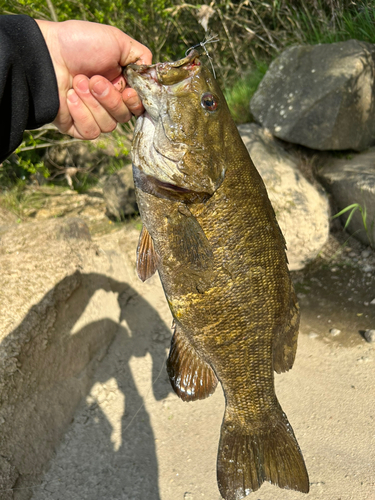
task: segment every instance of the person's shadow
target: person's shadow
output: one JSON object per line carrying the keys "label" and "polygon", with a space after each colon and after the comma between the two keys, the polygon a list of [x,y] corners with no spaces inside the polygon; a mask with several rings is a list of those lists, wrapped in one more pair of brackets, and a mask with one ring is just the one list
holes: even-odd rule
{"label": "person's shadow", "polygon": [[[17,404],[10,405],[14,412],[13,419],[9,420],[5,434],[8,438],[1,446],[0,454],[13,469],[12,492],[18,500],[31,498],[35,500],[137,500],[141,498],[159,500],[158,471],[154,433],[144,401],[164,399],[171,390],[165,371],[166,349],[170,341],[171,333],[155,309],[130,286],[99,274],[79,274],[81,283],[65,303],[63,299],[53,326],[53,338],[50,349],[22,348],[19,356],[22,375],[16,374],[19,378]],[[118,323],[109,317],[93,321],[74,332],[74,327],[97,290],[116,293],[120,314]],[[48,309],[52,292],[67,288],[69,279],[78,279],[76,274],[62,281],[29,311],[19,328],[32,321],[35,311]],[[38,356],[38,374],[35,381],[35,389],[30,395],[30,387],[21,385],[26,377],[32,381],[35,364],[31,362],[32,356]],[[48,464],[56,448],[57,452],[51,467],[42,479],[41,488],[35,488]],[[74,414],[75,404],[68,405],[69,396],[74,401],[88,394]],[[68,368],[71,355],[81,360],[71,373]],[[66,424],[73,416],[73,420],[59,446],[58,439],[66,429]],[[11,484],[4,481],[4,463],[0,465],[0,483]],[[113,337],[107,356],[104,350]],[[134,371],[134,365],[141,366],[141,373]],[[94,358],[98,356],[102,359],[99,365]],[[135,358],[142,358],[139,363]]]}

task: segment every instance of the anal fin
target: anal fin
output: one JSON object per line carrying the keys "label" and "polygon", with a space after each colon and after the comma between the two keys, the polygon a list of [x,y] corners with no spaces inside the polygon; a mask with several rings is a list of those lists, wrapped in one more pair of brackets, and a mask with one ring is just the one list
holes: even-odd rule
{"label": "anal fin", "polygon": [[143,281],[145,281],[153,275],[156,271],[158,267],[159,259],[154,247],[153,241],[148,231],[144,225],[141,232],[137,249],[137,273],[139,278]]}
{"label": "anal fin", "polygon": [[177,326],[171,342],[171,347],[167,363],[167,370],[172,387],[178,396],[184,401],[192,401],[205,398],[211,395],[215,390],[218,380],[213,370],[210,365],[200,358],[196,351],[184,334]]}

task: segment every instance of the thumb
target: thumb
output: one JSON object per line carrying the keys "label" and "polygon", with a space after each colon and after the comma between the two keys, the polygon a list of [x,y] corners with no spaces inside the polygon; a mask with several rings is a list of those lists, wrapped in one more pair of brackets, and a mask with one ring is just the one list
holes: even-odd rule
{"label": "thumb", "polygon": [[120,62],[121,66],[125,66],[129,64],[134,63],[142,65],[148,65],[152,63],[152,54],[150,50],[145,46],[119,30],[118,41],[121,53],[121,57]]}

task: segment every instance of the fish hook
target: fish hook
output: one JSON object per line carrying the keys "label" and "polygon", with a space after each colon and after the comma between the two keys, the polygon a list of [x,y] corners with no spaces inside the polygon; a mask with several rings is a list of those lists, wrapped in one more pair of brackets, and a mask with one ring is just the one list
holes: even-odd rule
{"label": "fish hook", "polygon": [[213,64],[212,59],[206,47],[206,44],[210,43],[214,43],[219,41],[219,39],[216,34],[212,34],[212,35],[207,38],[207,36],[204,41],[197,44],[191,47],[185,52],[185,56],[188,56],[187,55],[190,51],[200,47],[203,49],[210,62],[214,78],[216,79],[216,75]]}

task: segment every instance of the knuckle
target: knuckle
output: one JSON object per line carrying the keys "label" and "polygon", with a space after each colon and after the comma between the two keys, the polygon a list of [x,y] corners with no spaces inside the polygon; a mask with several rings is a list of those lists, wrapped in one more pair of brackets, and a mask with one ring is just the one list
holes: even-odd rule
{"label": "knuckle", "polygon": [[107,133],[113,132],[116,128],[117,127],[117,123],[115,122],[111,122],[102,127],[102,132]]}
{"label": "knuckle", "polygon": [[102,109],[102,104],[95,99],[90,99],[90,108],[91,108],[96,111]]}
{"label": "knuckle", "polygon": [[100,134],[100,130],[93,118],[88,116],[83,116],[85,117],[81,117],[81,119],[75,120],[75,123],[76,127],[84,138],[89,139],[93,139],[99,136]]}
{"label": "knuckle", "polygon": [[119,120],[120,123],[124,123],[129,122],[132,117],[132,115],[130,111],[126,110],[126,112],[124,112]]}
{"label": "knuckle", "polygon": [[89,139],[90,140],[95,139],[99,136],[101,132],[99,128],[92,128],[84,129],[80,128],[81,133],[85,139]]}
{"label": "knuckle", "polygon": [[140,101],[138,104],[132,106],[131,108],[131,112],[136,115],[138,116],[138,115],[142,114],[142,113],[144,109],[143,105]]}
{"label": "knuckle", "polygon": [[120,112],[123,105],[124,105],[122,99],[121,94],[117,93],[119,95],[115,95],[111,97],[107,104],[107,109],[114,113]]}

